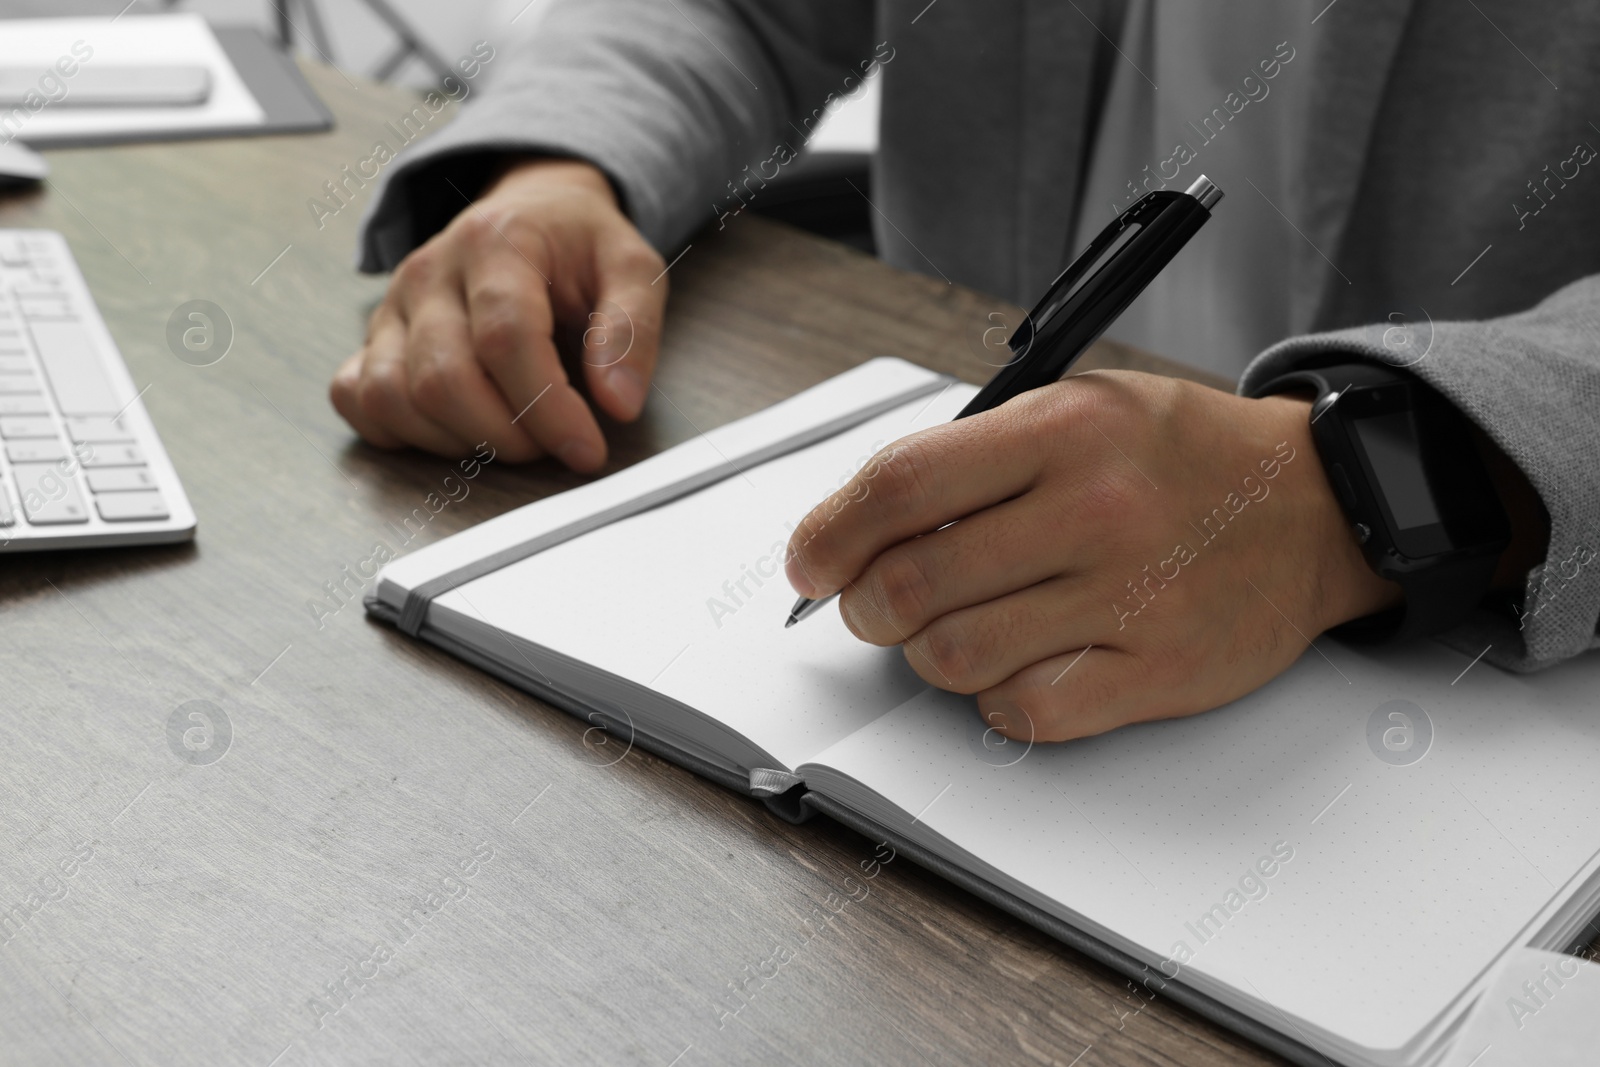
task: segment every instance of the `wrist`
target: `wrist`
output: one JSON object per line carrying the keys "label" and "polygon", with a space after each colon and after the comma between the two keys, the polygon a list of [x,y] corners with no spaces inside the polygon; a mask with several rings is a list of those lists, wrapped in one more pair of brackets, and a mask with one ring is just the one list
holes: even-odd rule
{"label": "wrist", "polygon": [[529,188],[546,189],[557,186],[591,192],[605,200],[611,208],[621,211],[618,196],[608,177],[598,167],[581,159],[565,157],[513,157],[488,181],[483,196],[487,196]]}
{"label": "wrist", "polygon": [[1267,405],[1278,439],[1287,441],[1306,462],[1286,467],[1283,488],[1290,493],[1292,535],[1301,547],[1312,580],[1318,614],[1313,621],[1317,634],[1349,621],[1398,606],[1404,601],[1400,585],[1377,574],[1368,563],[1330,483],[1314,442],[1310,421],[1311,400],[1301,395],[1285,394],[1262,398],[1256,402]]}

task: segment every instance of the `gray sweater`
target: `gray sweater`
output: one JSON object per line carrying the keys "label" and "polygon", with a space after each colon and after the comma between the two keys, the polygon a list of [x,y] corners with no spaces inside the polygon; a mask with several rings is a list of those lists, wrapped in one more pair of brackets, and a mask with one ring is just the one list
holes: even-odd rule
{"label": "gray sweater", "polygon": [[[1551,545],[1517,613],[1480,612],[1444,639],[1511,670],[1539,669],[1594,647],[1600,607],[1600,202],[1599,131],[1584,108],[1600,95],[1600,5],[1570,0],[1525,5],[1514,0],[1338,0],[1291,42],[1312,70],[1312,101],[1284,214],[1306,239],[1291,267],[1293,335],[1260,355],[1243,374],[1241,390],[1321,352],[1404,364],[1451,399],[1495,440],[1537,489],[1551,517]],[[1088,147],[1116,51],[1097,27],[1117,23],[1117,1],[935,0],[557,0],[536,34],[503,49],[490,70],[493,81],[447,128],[407,150],[389,170],[364,222],[361,268],[387,270],[459,212],[504,151],[585,157],[609,174],[643,235],[667,255],[703,226],[725,224],[803,145],[830,98],[851,91],[864,73],[882,77],[883,108],[872,186],[878,244],[885,260],[910,270],[930,270],[1023,304],[1037,296],[1063,265]]]}

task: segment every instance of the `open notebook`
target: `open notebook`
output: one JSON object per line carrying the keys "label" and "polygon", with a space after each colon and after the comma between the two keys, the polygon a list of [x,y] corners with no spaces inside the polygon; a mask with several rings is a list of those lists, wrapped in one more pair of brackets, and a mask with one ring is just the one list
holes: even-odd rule
{"label": "open notebook", "polygon": [[[1261,691],[1218,711],[1062,745],[1024,745],[987,734],[971,699],[927,688],[894,650],[856,642],[831,607],[788,631],[782,625],[794,595],[782,578],[782,551],[792,526],[887,442],[952,417],[976,389],[896,359],[876,359],[788,400],[603,479],[510,512],[387,565],[367,610],[557,705],[797,818],[819,810],[868,833],[1070,944],[1300,1063],[1431,1064],[1443,1054],[1499,958],[1518,947],[1566,948],[1600,906],[1600,713],[1600,660],[1590,656],[1535,676],[1511,676],[1481,663],[1454,682],[1470,659],[1432,644],[1380,655],[1326,643]],[[1373,713],[1397,700],[1426,756],[1405,766],[1380,758]]]}

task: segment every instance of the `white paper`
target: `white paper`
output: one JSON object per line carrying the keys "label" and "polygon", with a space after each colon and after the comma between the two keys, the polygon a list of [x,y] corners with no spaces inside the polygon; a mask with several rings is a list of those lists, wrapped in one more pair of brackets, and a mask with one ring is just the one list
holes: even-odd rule
{"label": "white paper", "polygon": [[[195,13],[128,15],[118,18],[11,19],[0,23],[0,66],[39,70],[41,78],[50,75],[41,96],[61,95],[60,84],[69,100],[74,77],[62,75],[55,65],[64,58],[86,69],[96,66],[199,64],[211,71],[212,87],[207,102],[194,106],[123,108],[78,108],[47,102],[37,111],[20,108],[21,118],[8,110],[0,127],[0,141],[11,135],[24,142],[38,145],[82,139],[242,128],[263,125],[266,116],[232,65],[205,20]],[[85,48],[93,50],[87,59],[83,58]]]}
{"label": "white paper", "polygon": [[[1259,1019],[1294,1037],[1284,1015],[1343,1039],[1368,1049],[1397,1050],[1415,1041],[1510,949],[1528,943],[1556,900],[1595,867],[1600,839],[1600,780],[1592,772],[1600,735],[1593,694],[1600,690],[1600,658],[1585,657],[1529,677],[1478,666],[1452,686],[1469,658],[1429,643],[1388,653],[1364,653],[1319,639],[1332,664],[1313,651],[1265,688],[1227,707],[1189,718],[1144,724],[1064,745],[1019,745],[1003,762],[981,750],[983,727],[968,701],[932,690],[821,754],[816,760],[867,784],[958,848],[1026,885],[1047,912],[1051,899],[1141,947],[1152,964],[1173,960],[1164,973],[1203,989],[1230,986],[1273,1005]],[[1423,711],[1433,732],[1425,756],[1408,766],[1387,764],[1373,750],[1368,726],[1377,711],[1400,699]],[[1241,895],[1242,906],[1196,931],[1199,921],[1280,845],[1294,856]]]}
{"label": "white paper", "polygon": [[653,688],[727,724],[790,768],[914,695],[923,685],[898,650],[867,646],[848,633],[832,604],[792,629],[783,625],[795,596],[782,574],[783,549],[792,526],[868,461],[876,450],[917,429],[948,421],[977,389],[961,384],[935,397],[919,399],[803,451],[749,469],[694,495],[621,521],[490,574],[438,599],[436,606],[479,618],[528,640]]}
{"label": "white paper", "polygon": [[1523,948],[1507,956],[1440,1067],[1592,1067],[1600,1058],[1600,965],[1571,955]]}

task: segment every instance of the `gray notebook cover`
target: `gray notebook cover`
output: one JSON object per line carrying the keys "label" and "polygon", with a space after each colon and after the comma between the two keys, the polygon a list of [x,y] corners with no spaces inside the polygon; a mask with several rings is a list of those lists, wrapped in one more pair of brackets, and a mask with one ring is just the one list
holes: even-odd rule
{"label": "gray notebook cover", "polygon": [[[1114,947],[1059,920],[997,886],[889,832],[867,818],[831,798],[799,786],[777,797],[756,796],[744,777],[708,763],[668,743],[649,736],[586,704],[582,694],[565,691],[523,676],[424,622],[415,636],[585,722],[604,729],[638,747],[737,792],[760,800],[775,814],[792,823],[802,822],[819,812],[875,841],[886,841],[902,855],[1057,940],[1213,1022],[1303,1067],[1333,1067],[1329,1057],[1179,982],[1175,982]],[[363,601],[368,615],[394,627],[401,613],[369,594]]]}

